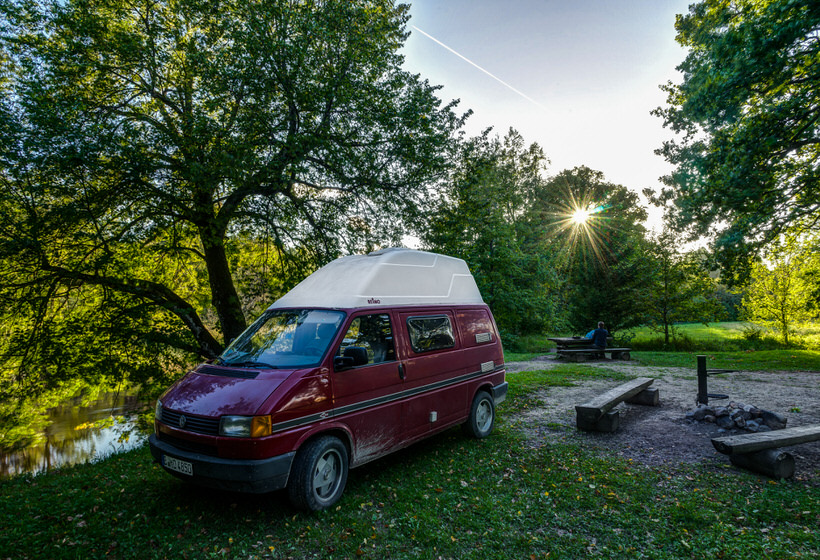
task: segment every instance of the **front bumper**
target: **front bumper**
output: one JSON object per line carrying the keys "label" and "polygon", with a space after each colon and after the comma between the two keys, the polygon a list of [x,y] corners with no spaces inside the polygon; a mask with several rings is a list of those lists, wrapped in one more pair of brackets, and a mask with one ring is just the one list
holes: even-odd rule
{"label": "front bumper", "polygon": [[[182,479],[202,486],[245,493],[263,493],[281,489],[287,485],[291,466],[295,452],[285,454],[265,459],[255,460],[225,459],[179,449],[158,439],[155,433],[149,437],[149,445],[153,458],[169,473]],[[166,468],[163,460],[163,455],[192,464],[193,475],[189,475]]]}

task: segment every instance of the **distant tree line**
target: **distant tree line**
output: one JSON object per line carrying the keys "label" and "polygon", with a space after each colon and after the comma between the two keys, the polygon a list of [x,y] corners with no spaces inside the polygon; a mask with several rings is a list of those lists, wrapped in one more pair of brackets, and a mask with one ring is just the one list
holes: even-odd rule
{"label": "distant tree line", "polygon": [[483,295],[492,308],[506,342],[514,347],[520,337],[536,333],[585,334],[603,320],[615,334],[648,323],[664,334],[667,344],[674,335],[674,324],[689,321],[718,321],[726,315],[719,296],[719,283],[710,274],[710,260],[704,252],[684,253],[673,235],[650,236],[643,224],[647,215],[636,193],[624,186],[608,183],[602,173],[581,166],[549,177],[545,170],[546,156],[537,144],[526,145],[521,135],[512,129],[502,138],[487,133],[463,143],[452,169],[452,176],[437,189],[437,206],[427,230],[419,233],[425,248],[462,257],[470,264]]}

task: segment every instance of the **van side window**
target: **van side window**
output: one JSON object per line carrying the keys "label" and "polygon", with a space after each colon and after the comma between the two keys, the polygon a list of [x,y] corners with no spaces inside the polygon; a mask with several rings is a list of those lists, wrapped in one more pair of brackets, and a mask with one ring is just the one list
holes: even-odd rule
{"label": "van side window", "polygon": [[411,345],[414,351],[418,353],[455,347],[455,340],[452,325],[448,316],[436,315],[438,316],[412,317],[407,320],[408,329]]}
{"label": "van side window", "polygon": [[372,315],[365,315],[354,318],[339,348],[338,355],[343,356],[351,356],[355,360],[354,365],[372,364],[395,360],[395,352],[392,327],[389,314],[376,314]]}

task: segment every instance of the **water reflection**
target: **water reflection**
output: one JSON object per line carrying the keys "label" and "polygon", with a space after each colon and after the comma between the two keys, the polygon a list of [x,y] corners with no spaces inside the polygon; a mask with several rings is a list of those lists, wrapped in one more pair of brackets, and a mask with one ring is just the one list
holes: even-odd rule
{"label": "water reflection", "polygon": [[93,461],[117,452],[127,451],[141,445],[148,435],[138,430],[138,413],[144,411],[145,406],[136,396],[110,393],[87,405],[82,406],[71,401],[48,410],[49,425],[42,434],[42,441],[20,450],[7,452],[0,450],[0,477],[26,473],[42,473],[54,468]]}

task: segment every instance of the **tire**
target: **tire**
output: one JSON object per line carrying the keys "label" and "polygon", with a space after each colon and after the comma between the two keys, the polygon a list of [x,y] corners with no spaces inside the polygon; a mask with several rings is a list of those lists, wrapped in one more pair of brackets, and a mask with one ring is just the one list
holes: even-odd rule
{"label": "tire", "polygon": [[466,423],[461,426],[466,434],[475,438],[483,438],[489,436],[493,429],[495,415],[494,400],[490,394],[482,390],[477,393],[473,400],[469,416]]}
{"label": "tire", "polygon": [[348,475],[348,451],[343,442],[332,436],[322,436],[305,444],[298,452],[294,461],[288,486],[288,495],[293,506],[299,509],[313,512],[327,509],[336,503],[342,496]]}

